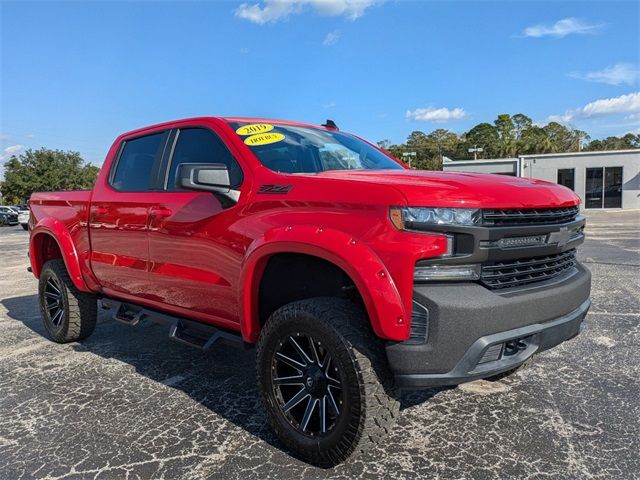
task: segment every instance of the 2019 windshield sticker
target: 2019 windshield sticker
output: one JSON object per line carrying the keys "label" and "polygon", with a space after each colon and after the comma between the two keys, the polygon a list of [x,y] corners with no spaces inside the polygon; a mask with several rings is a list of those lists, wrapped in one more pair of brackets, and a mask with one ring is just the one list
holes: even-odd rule
{"label": "2019 windshield sticker", "polygon": [[261,133],[265,133],[273,130],[274,126],[270,124],[260,123],[256,124],[250,124],[242,126],[236,129],[236,134],[243,136],[252,135]]}
{"label": "2019 windshield sticker", "polygon": [[281,141],[285,139],[285,135],[278,133],[259,133],[245,138],[244,143],[249,146],[253,146],[264,145],[275,143]]}

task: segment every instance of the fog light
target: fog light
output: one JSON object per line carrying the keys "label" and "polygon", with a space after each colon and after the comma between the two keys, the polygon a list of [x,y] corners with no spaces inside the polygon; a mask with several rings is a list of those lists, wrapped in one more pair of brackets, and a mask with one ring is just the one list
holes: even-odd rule
{"label": "fog light", "polygon": [[416,265],[414,272],[414,282],[439,281],[471,281],[480,279],[480,265]]}

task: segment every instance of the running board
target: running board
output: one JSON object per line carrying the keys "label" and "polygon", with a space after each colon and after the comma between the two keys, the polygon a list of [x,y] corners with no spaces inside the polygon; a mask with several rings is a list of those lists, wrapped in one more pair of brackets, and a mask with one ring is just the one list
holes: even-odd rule
{"label": "running board", "polygon": [[236,333],[217,328],[207,324],[170,315],[147,309],[143,307],[106,298],[102,298],[101,302],[104,309],[115,309],[112,318],[117,321],[134,327],[144,320],[148,320],[160,324],[169,326],[169,339],[203,350],[210,350],[217,341],[224,341],[230,344],[248,346],[243,341],[241,336]]}

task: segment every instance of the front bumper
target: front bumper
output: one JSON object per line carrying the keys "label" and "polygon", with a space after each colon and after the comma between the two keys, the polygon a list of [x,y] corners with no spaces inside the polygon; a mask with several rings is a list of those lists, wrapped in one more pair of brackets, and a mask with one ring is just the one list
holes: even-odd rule
{"label": "front bumper", "polygon": [[590,271],[578,264],[573,271],[561,278],[550,282],[500,294],[474,283],[417,285],[414,289],[414,301],[428,309],[428,333],[426,342],[389,342],[386,346],[387,357],[398,387],[402,389],[419,389],[442,385],[453,385],[498,374],[516,367],[524,362],[535,353],[549,349],[577,335],[580,331],[590,305],[589,301],[591,278]]}

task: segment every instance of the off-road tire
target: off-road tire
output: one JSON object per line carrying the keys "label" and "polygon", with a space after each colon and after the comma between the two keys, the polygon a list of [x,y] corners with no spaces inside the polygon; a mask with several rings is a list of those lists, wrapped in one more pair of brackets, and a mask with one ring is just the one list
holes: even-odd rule
{"label": "off-road tire", "polygon": [[[283,306],[271,315],[264,327],[257,345],[257,379],[262,401],[267,413],[270,424],[283,444],[303,459],[318,466],[329,467],[337,464],[375,444],[381,444],[394,425],[399,412],[398,396],[393,386],[393,378],[389,369],[383,344],[373,333],[367,317],[362,308],[347,300],[323,297],[294,302]],[[323,436],[310,437],[288,421],[274,393],[272,360],[283,339],[297,334],[310,335],[322,342],[322,347],[336,359],[344,386],[341,396],[343,409],[334,424],[334,428]]]}
{"label": "off-road tire", "polygon": [[[45,327],[50,339],[58,343],[67,343],[86,339],[94,331],[97,318],[97,299],[95,295],[79,291],[73,284],[66,269],[64,262],[59,259],[46,261],[39,278],[39,300],[41,313]],[[54,324],[50,311],[47,307],[45,292],[49,280],[54,281],[59,286],[61,305],[63,315],[58,324]]]}

